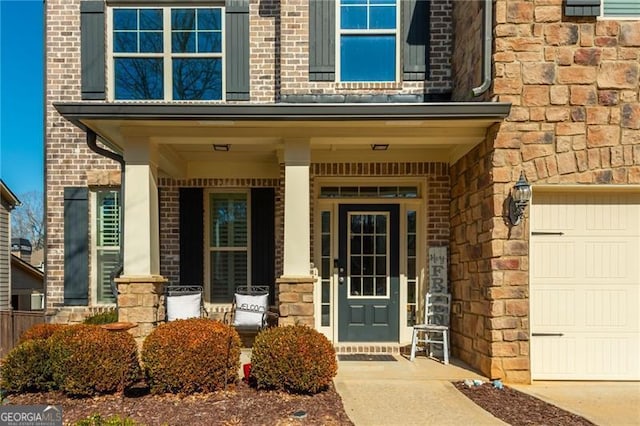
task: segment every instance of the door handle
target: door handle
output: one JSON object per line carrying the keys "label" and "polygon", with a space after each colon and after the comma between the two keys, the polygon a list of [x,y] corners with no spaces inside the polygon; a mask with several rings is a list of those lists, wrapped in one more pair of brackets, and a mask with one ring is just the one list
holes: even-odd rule
{"label": "door handle", "polygon": [[565,335],[562,333],[532,333],[532,337],[561,337]]}
{"label": "door handle", "polygon": [[530,233],[534,236],[541,235],[548,235],[561,236],[565,234],[562,232],[549,232],[537,231],[533,231]]}
{"label": "door handle", "polygon": [[345,280],[343,276],[340,276],[338,279],[339,284],[343,284]]}

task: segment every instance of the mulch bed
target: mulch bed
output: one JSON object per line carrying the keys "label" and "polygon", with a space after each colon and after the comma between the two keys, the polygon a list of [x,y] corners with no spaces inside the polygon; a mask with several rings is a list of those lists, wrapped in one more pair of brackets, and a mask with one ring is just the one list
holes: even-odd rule
{"label": "mulch bed", "polygon": [[[5,403],[19,405],[32,405],[37,404],[62,406],[64,423],[71,424],[99,413],[104,419],[118,414],[121,418],[129,417],[144,425],[187,425],[191,426],[218,425],[228,426],[235,425],[353,425],[344,410],[342,402],[333,385],[325,391],[315,395],[295,395],[273,391],[257,391],[244,382],[240,382],[230,390],[213,393],[186,396],[172,395],[149,395],[147,388],[134,389],[125,395],[119,394],[80,399],[69,398],[60,392],[9,395]],[[455,382],[455,387],[475,403],[496,417],[513,426],[526,425],[574,425],[585,426],[594,424],[584,418],[506,386],[500,390],[487,383],[478,386],[468,387],[462,382]],[[293,414],[301,411],[307,414],[302,420],[294,418]]]}
{"label": "mulch bed", "polygon": [[463,381],[453,383],[457,389],[479,406],[501,420],[513,426],[528,425],[593,425],[595,424],[582,417],[567,411],[529,395],[505,386],[501,389],[496,389],[489,383],[471,387],[466,386]]}
{"label": "mulch bed", "polygon": [[[62,406],[64,424],[72,424],[91,415],[100,414],[103,419],[116,415],[122,418],[129,417],[145,425],[187,425],[191,426],[208,425],[295,425],[303,423],[307,425],[353,425],[344,410],[340,397],[332,386],[327,390],[315,395],[293,395],[281,392],[269,391],[258,391],[241,381],[233,389],[220,392],[187,396],[167,395],[151,395],[144,389],[139,389],[124,396],[119,394],[80,399],[72,399],[59,392],[32,394],[9,395],[6,403],[20,405],[41,404]],[[293,412],[306,411],[306,417],[302,420],[294,419]]]}

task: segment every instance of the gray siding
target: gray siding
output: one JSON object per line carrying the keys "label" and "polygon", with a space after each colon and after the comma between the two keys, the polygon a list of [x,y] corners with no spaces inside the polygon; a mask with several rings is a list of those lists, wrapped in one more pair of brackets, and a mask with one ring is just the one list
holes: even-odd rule
{"label": "gray siding", "polygon": [[10,300],[11,296],[10,287],[11,278],[10,271],[10,216],[8,207],[3,201],[0,210],[0,310],[8,310],[10,307]]}

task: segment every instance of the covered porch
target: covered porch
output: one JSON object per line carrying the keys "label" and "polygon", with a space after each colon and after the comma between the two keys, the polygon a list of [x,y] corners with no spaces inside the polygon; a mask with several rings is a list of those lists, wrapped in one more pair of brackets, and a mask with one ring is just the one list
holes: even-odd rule
{"label": "covered porch", "polygon": [[[448,167],[486,138],[487,129],[508,115],[509,103],[375,104],[178,105],[91,103],[56,104],[59,113],[90,134],[95,134],[101,146],[123,158],[124,270],[118,286],[127,293],[161,295],[163,283],[203,284],[209,312],[222,313],[230,303],[224,300],[237,284],[270,284],[281,323],[305,323],[322,331],[335,342],[406,343],[412,319],[419,315],[421,295],[428,289],[428,247],[445,247],[449,244],[448,209],[449,198]],[[392,298],[391,335],[349,338],[338,326],[349,315],[339,306],[356,294],[352,290],[341,297],[340,286],[346,277],[350,286],[353,277],[341,275],[340,268],[347,267],[340,241],[346,229],[340,217],[366,221],[388,219],[388,244],[378,257],[384,257],[388,265],[374,273],[388,285],[379,295]],[[244,209],[246,224],[233,235],[240,239],[225,246],[213,212],[230,212],[235,208]],[[147,297],[152,305],[126,319],[144,324],[135,331],[143,337],[163,316],[157,299]],[[407,226],[415,215],[415,252],[410,254]],[[379,289],[360,284],[361,296]],[[231,269],[231,274],[223,275],[220,260]],[[397,262],[396,272],[390,262]]]}

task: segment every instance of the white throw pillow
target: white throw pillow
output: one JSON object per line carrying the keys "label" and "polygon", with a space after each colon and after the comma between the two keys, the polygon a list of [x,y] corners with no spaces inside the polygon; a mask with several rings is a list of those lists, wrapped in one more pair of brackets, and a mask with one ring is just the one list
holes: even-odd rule
{"label": "white throw pillow", "polygon": [[186,294],[188,295],[170,296],[167,297],[167,315],[168,321],[172,321],[178,319],[198,318],[200,316],[201,294]]}
{"label": "white throw pillow", "polygon": [[260,295],[249,295],[235,294],[236,306],[236,311],[233,326],[238,327],[252,327],[259,328],[262,326],[263,316],[267,310],[268,304],[268,294]]}

